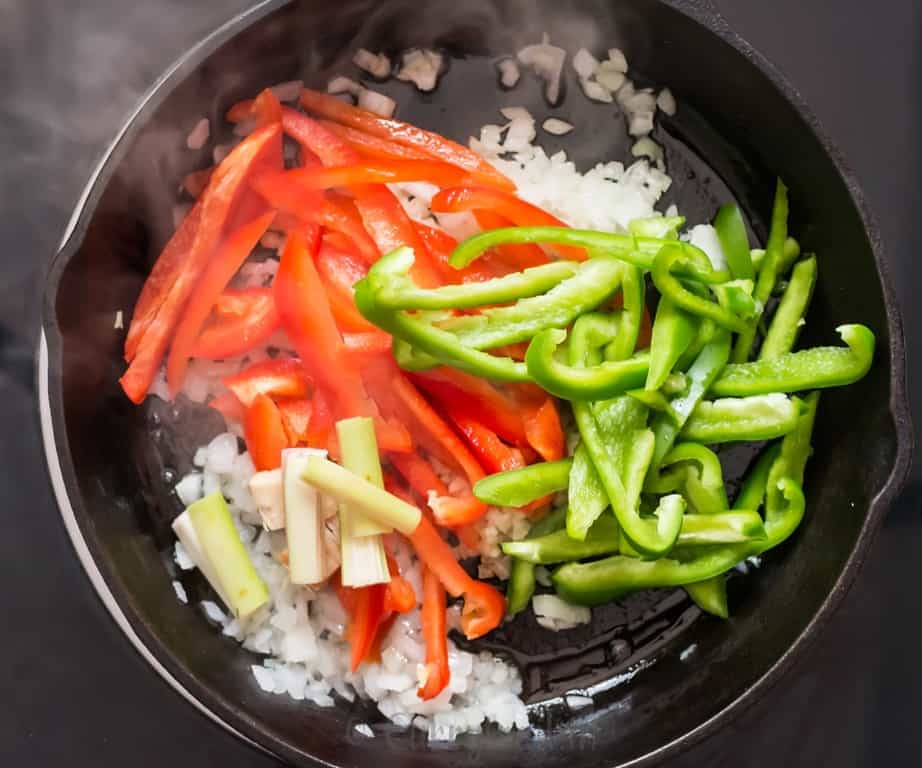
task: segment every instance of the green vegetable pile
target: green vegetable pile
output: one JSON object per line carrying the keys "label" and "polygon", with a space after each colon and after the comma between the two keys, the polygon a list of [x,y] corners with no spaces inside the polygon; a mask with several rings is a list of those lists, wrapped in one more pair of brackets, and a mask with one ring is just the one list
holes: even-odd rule
{"label": "green vegetable pile", "polygon": [[[566,491],[569,503],[538,522],[524,540],[504,543],[503,550],[514,558],[507,594],[510,614],[526,607],[534,591],[536,565],[553,565],[553,588],[567,601],[591,606],[643,588],[683,586],[703,610],[727,616],[725,574],[741,561],[777,546],[791,535],[804,517],[803,481],[820,389],[857,382],[871,368],[876,338],[864,325],[843,325],[837,329],[845,345],[793,351],[817,279],[817,261],[788,236],[788,191],[779,179],[766,250],[751,252],[742,216],[736,205],[721,206],[714,223],[728,267],[717,270],[702,251],[677,237],[685,219],[661,217],[633,222],[629,235],[551,227],[521,227],[487,231],[458,245],[450,264],[461,269],[495,246],[522,242],[585,248],[586,261],[557,261],[480,283],[424,289],[412,281],[413,251],[402,247],[380,260],[356,286],[355,300],[363,316],[392,335],[397,362],[410,371],[445,364],[496,382],[531,382],[570,403],[580,440],[571,458],[491,475],[473,489],[480,501],[499,506],[523,506],[552,493]],[[733,505],[728,501],[720,460],[710,446],[743,441],[769,441],[750,470]],[[659,294],[648,350],[637,350],[644,315],[647,276]],[[490,351],[527,341],[525,361]],[[773,296],[781,296],[770,319],[764,316]]]}

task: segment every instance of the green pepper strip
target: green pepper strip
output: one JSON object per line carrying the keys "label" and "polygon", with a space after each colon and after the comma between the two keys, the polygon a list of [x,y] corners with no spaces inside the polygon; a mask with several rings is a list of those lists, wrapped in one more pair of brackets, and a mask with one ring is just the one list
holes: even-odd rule
{"label": "green pepper strip", "polygon": [[623,303],[623,308],[620,314],[620,322],[614,339],[606,346],[604,356],[607,361],[617,361],[629,358],[635,351],[642,323],[645,306],[645,284],[642,270],[624,263],[621,283]]}
{"label": "green pepper strip", "polygon": [[648,373],[650,354],[646,351],[640,352],[626,360],[604,362],[591,368],[576,368],[559,361],[554,354],[567,337],[566,332],[560,329],[551,329],[537,334],[531,342],[526,353],[525,364],[532,379],[551,394],[573,401],[589,401],[610,398],[642,385]]}
{"label": "green pepper strip", "polygon": [[689,596],[702,611],[725,619],[729,617],[726,583],[726,575],[722,574],[706,580],[685,585],[684,588]]}
{"label": "green pepper strip", "polygon": [[694,511],[699,514],[714,514],[728,509],[728,504],[720,461],[716,454],[706,447],[697,443],[679,443],[663,459],[661,467],[672,467],[667,471],[650,473],[645,483],[644,490],[653,493],[666,493],[679,490],[685,495]]}
{"label": "green pepper strip", "polygon": [[[567,533],[572,539],[583,540],[592,524],[609,505],[607,494],[586,447],[585,442],[581,442],[576,451],[569,480],[568,494]],[[581,317],[574,323],[568,346],[568,362],[575,368],[598,365],[601,361],[601,347],[623,330],[623,324],[616,315],[590,313]],[[595,424],[589,403],[572,402],[574,414],[578,413],[577,422]]]}
{"label": "green pepper strip", "polygon": [[671,413],[659,413],[653,418],[652,425],[656,440],[654,455],[651,465],[654,469],[659,467],[665,455],[669,452],[682,428],[726,364],[730,351],[730,334],[721,329],[716,334],[713,340],[705,346],[686,373],[688,384],[685,393],[671,400]]}
{"label": "green pepper strip", "polygon": [[611,516],[605,515],[594,521],[585,539],[581,541],[570,538],[565,530],[558,530],[540,537],[502,543],[501,547],[504,553],[533,564],[553,564],[578,560],[610,554],[617,551],[620,537],[620,530],[617,521]]}
{"label": "green pepper strip", "polygon": [[759,353],[758,360],[767,360],[790,352],[793,348],[802,325],[805,314],[811,300],[817,276],[817,262],[815,257],[810,257],[796,264],[787,287],[773,317]]}
{"label": "green pepper strip", "polygon": [[733,506],[733,510],[743,510],[748,509],[759,510],[764,502],[768,481],[769,474],[780,452],[780,442],[769,447],[761,454],[753,467],[747,474],[739,494]]}
{"label": "green pepper strip", "polygon": [[481,501],[491,505],[503,507],[522,507],[549,494],[567,489],[573,460],[568,458],[552,462],[541,462],[524,467],[491,475],[479,480],[473,487],[474,496]]}
{"label": "green pepper strip", "polygon": [[704,319],[700,323],[695,337],[689,346],[677,362],[675,369],[678,371],[686,371],[696,359],[704,347],[714,339],[716,334],[720,330],[717,325],[708,319]]}
{"label": "green pepper strip", "polygon": [[[485,231],[460,243],[451,255],[449,263],[457,269],[463,269],[487,250],[503,244],[538,243],[568,245],[585,248],[591,251],[610,256],[648,271],[652,268],[655,256],[665,244],[672,242],[668,240],[561,227],[513,227]],[[678,265],[677,273],[682,277],[709,283],[721,283],[731,279],[728,271],[717,272],[704,265],[709,265],[706,253],[689,243],[674,243],[687,256],[688,262]]]}
{"label": "green pepper strip", "polygon": [[[510,568],[510,574],[506,589],[507,614],[511,616],[521,611],[527,607],[535,589],[535,564],[513,557]],[[565,507],[552,512],[544,518],[532,526],[526,538],[538,538],[563,527],[567,511]]]}
{"label": "green pepper strip", "polygon": [[574,262],[558,261],[530,268],[520,272],[485,281],[443,286],[431,289],[418,288],[409,277],[409,269],[412,264],[412,253],[404,252],[401,257],[409,265],[401,278],[394,277],[390,283],[381,287],[376,296],[377,304],[387,310],[431,310],[471,308],[489,305],[507,304],[524,298],[535,297],[546,293],[563,281],[576,275],[581,265]]}
{"label": "green pepper strip", "polygon": [[654,216],[645,218],[635,219],[629,222],[628,228],[631,234],[638,237],[657,238],[668,240],[677,240],[679,230],[684,226],[686,219],[682,216],[669,217],[665,216]]}
{"label": "green pepper strip", "polygon": [[812,452],[811,438],[819,400],[819,392],[813,392],[804,399],[804,409],[796,429],[789,433],[782,442],[778,457],[769,470],[766,485],[766,517],[770,515],[772,510],[782,506],[778,484],[781,478],[788,477],[802,485],[806,464]]}
{"label": "green pepper strip", "polygon": [[789,398],[779,393],[741,398],[728,398],[701,402],[690,417],[681,434],[683,439],[710,444],[731,442],[767,440],[789,434],[797,425],[804,404],[797,398]]}
{"label": "green pepper strip", "polygon": [[665,558],[651,561],[618,555],[587,563],[570,563],[562,566],[553,573],[554,588],[563,599],[574,604],[595,605],[606,603],[639,589],[681,586],[710,579],[723,573],[751,554],[757,554],[779,543],[796,528],[804,516],[805,502],[802,489],[792,478],[784,477],[778,481],[777,487],[782,504],[765,521],[766,536],[764,540],[731,545],[714,546],[677,554],[689,555],[689,559]]}
{"label": "green pepper strip", "polygon": [[[710,319],[720,326],[733,331],[742,331],[748,328],[748,322],[717,302],[708,300],[687,289],[673,273],[677,266],[690,263],[688,257],[677,244],[670,243],[664,246],[654,260],[652,271],[653,282],[663,296],[688,312],[701,317]],[[702,282],[710,284],[726,283],[725,277],[724,273],[699,268],[700,272],[698,279]]]}
{"label": "green pepper strip", "polygon": [[775,392],[791,392],[845,385],[861,379],[869,370],[873,359],[875,344],[874,334],[864,325],[853,324],[840,326],[837,330],[847,347],[820,347],[782,354],[775,357],[748,363],[729,364],[710,388],[710,395],[731,397],[764,394]]}
{"label": "green pepper strip", "polygon": [[659,390],[684,352],[695,338],[699,323],[696,317],[682,310],[668,298],[662,297],[659,303],[652,328],[650,351],[650,364],[644,389],[650,391]]}
{"label": "green pepper strip", "polygon": [[721,206],[714,221],[714,225],[723,251],[727,259],[728,265],[734,278],[739,279],[751,279],[755,277],[755,273],[750,252],[748,237],[744,220],[738,206],[730,203]]}
{"label": "green pepper strip", "polygon": [[[786,274],[789,269],[799,257],[801,253],[801,248],[799,243],[795,238],[788,236],[785,241],[783,248],[781,260],[779,260],[777,272],[779,276]],[[765,253],[765,249],[752,249],[750,253],[756,272],[760,271],[762,264],[764,263]]]}
{"label": "green pepper strip", "polygon": [[[771,226],[764,260],[758,275],[754,293],[754,297],[763,308],[771,295],[779,275],[780,263],[783,257],[784,247],[788,232],[788,201],[787,186],[778,178],[773,209]],[[742,363],[749,359],[755,337],[757,326],[758,316],[742,330],[733,351],[732,360],[736,363]]]}
{"label": "green pepper strip", "polygon": [[621,282],[623,267],[617,260],[608,258],[595,258],[582,263],[574,276],[560,282],[545,294],[522,299],[510,306],[487,309],[478,314],[451,318],[439,324],[440,330],[452,332],[463,345],[480,351],[528,340],[544,329],[568,327],[580,315],[596,308],[614,295]]}
{"label": "green pepper strip", "polygon": [[406,312],[397,312],[381,308],[376,301],[377,292],[391,281],[395,275],[400,276],[407,271],[407,253],[412,258],[412,250],[402,247],[381,258],[355,286],[355,302],[364,317],[393,336],[411,345],[419,351],[476,376],[502,381],[530,381],[526,366],[509,358],[496,357],[487,353],[466,347],[452,334]]}

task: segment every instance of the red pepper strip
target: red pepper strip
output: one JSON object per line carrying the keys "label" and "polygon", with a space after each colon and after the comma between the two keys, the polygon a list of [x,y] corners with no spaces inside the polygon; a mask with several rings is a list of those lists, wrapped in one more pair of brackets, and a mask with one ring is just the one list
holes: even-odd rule
{"label": "red pepper strip", "polygon": [[415,228],[394,194],[385,185],[369,185],[358,188],[355,204],[367,230],[376,244],[380,254],[384,255],[401,246],[407,246],[413,249],[415,256],[415,261],[411,271],[414,282],[423,287],[435,287],[442,284],[440,274],[428,250],[418,236]]}
{"label": "red pepper strip", "polygon": [[187,193],[194,199],[198,199],[204,191],[207,186],[214,171],[214,167],[207,168],[192,172],[186,175],[182,184]]}
{"label": "red pepper strip", "polygon": [[380,622],[373,642],[367,654],[365,660],[371,663],[377,663],[381,661],[381,645],[398,617],[396,613],[391,612],[390,614],[385,613],[385,618]]}
{"label": "red pepper strip", "polygon": [[351,127],[327,120],[320,120],[319,123],[325,128],[339,137],[364,156],[379,159],[427,160],[431,159],[431,155],[421,150],[380,137]]}
{"label": "red pepper strip", "polygon": [[245,418],[246,409],[237,397],[231,392],[227,392],[213,398],[207,405],[216,410],[224,416],[226,422],[229,424],[235,423],[242,424]]}
{"label": "red pepper strip", "polygon": [[[448,213],[483,210],[493,211],[511,222],[516,226],[550,226],[563,227],[567,226],[564,222],[540,208],[518,198],[511,192],[488,187],[476,187],[469,186],[444,189],[433,198],[431,207],[434,212]],[[586,259],[587,255],[585,249],[568,246],[554,246],[559,253],[569,259],[581,261]]]}
{"label": "red pepper strip", "polygon": [[289,234],[274,283],[276,304],[285,330],[307,369],[327,393],[334,395],[337,405],[336,411],[340,417],[363,416],[375,417],[377,441],[382,450],[409,451],[413,446],[408,431],[400,425],[383,421],[365,390],[357,367],[347,353],[313,260],[319,248],[319,229],[311,227],[306,237],[296,231]]}
{"label": "red pepper strip", "polygon": [[446,614],[446,590],[435,574],[424,566],[422,570],[423,592],[423,602],[421,618],[426,651],[425,658],[426,677],[423,686],[418,689],[418,696],[424,700],[432,699],[444,690],[450,679],[450,673],[448,660]]}
{"label": "red pepper strip", "polygon": [[319,251],[316,263],[318,273],[327,295],[335,319],[341,331],[364,332],[375,332],[388,339],[388,337],[362,316],[355,305],[353,286],[367,274],[367,268],[349,253],[337,250],[327,246],[325,237],[324,244]]}
{"label": "red pepper strip", "polygon": [[478,551],[480,544],[480,534],[474,524],[466,524],[455,527],[453,531],[457,536],[460,542],[466,547],[474,552]]}
{"label": "red pepper strip", "polygon": [[255,468],[260,471],[280,468],[282,451],[290,445],[285,431],[279,409],[271,399],[265,395],[259,393],[247,410],[244,419],[244,432],[246,444]]}
{"label": "red pepper strip", "polygon": [[277,405],[288,440],[290,446],[307,445],[310,433],[309,429],[314,405],[310,399],[286,399],[277,401]]}
{"label": "red pepper strip", "polygon": [[249,407],[258,395],[262,394],[274,398],[304,398],[311,392],[309,373],[299,359],[288,357],[280,357],[255,363],[238,373],[223,379],[223,383],[245,407]]}
{"label": "red pepper strip", "polygon": [[462,186],[472,183],[470,174],[454,165],[437,160],[427,159],[425,160],[362,160],[358,164],[317,168],[294,169],[288,172],[297,178],[298,182],[309,188],[320,190],[369,184],[380,184],[423,181],[442,187]]}
{"label": "red pepper strip", "polygon": [[282,130],[300,145],[318,157],[324,166],[354,165],[361,162],[360,154],[339,137],[312,118],[288,107],[282,107]]}
{"label": "red pepper strip", "polygon": [[[530,267],[548,263],[550,259],[540,246],[533,244],[507,244],[499,246],[495,249],[503,260],[515,266],[516,270],[523,270]],[[474,215],[480,227],[484,230],[489,230],[510,227],[514,224],[507,218],[489,209],[474,210]]]}
{"label": "red pepper strip", "polygon": [[202,330],[192,349],[192,358],[223,359],[240,356],[263,344],[280,325],[280,319],[276,310],[272,289],[251,288],[242,290],[225,290],[218,299],[213,310],[214,319]]}
{"label": "red pepper strip", "polygon": [[429,370],[408,374],[413,383],[441,405],[454,405],[462,412],[474,418],[507,442],[522,447],[529,444],[523,420],[521,401],[484,380],[449,367],[441,366]]}
{"label": "red pepper strip", "polygon": [[371,332],[344,333],[344,343],[347,351],[361,355],[379,355],[391,353],[392,345],[391,337],[386,334],[379,331]]}
{"label": "red pepper strip", "polygon": [[505,598],[490,585],[471,578],[455,559],[452,550],[439,534],[434,525],[424,516],[410,538],[418,557],[428,569],[432,571],[451,596],[465,598],[461,616],[461,627],[467,639],[475,639],[484,635],[499,625],[505,612]]}
{"label": "red pepper strip", "polygon": [[429,462],[418,454],[412,453],[401,453],[388,456],[390,462],[411,487],[426,502],[432,492],[440,497],[447,496],[449,492],[447,487],[438,476],[431,466]]}
{"label": "red pepper strip", "polygon": [[305,442],[309,447],[320,448],[326,448],[329,443],[331,434],[334,434],[335,417],[328,398],[321,389],[317,389],[314,394],[312,402],[312,412],[305,438]]}
{"label": "red pepper strip", "polygon": [[328,248],[341,253],[351,253],[354,249],[354,245],[351,239],[343,233],[327,229],[323,232],[321,250]]}
{"label": "red pepper strip", "polygon": [[354,589],[354,606],[349,627],[349,640],[351,647],[351,669],[354,673],[368,656],[371,650],[381,622],[386,618],[384,614],[384,602],[385,584],[374,584]]}
{"label": "red pepper strip", "polygon": [[252,105],[251,112],[256,120],[257,126],[261,126],[273,123],[280,123],[282,120],[282,106],[272,89],[266,88],[257,96]]}
{"label": "red pepper strip", "polygon": [[124,357],[127,362],[131,362],[135,357],[141,340],[154,320],[170,288],[186,266],[186,260],[195,240],[201,220],[203,207],[200,200],[188,213],[165,246],[143,286],[141,293],[135,305],[125,344]]}
{"label": "red pepper strip", "polygon": [[526,409],[524,420],[526,433],[529,443],[541,456],[546,461],[556,461],[563,458],[565,454],[565,438],[561,424],[557,407],[553,398],[548,397],[537,409]]}
{"label": "red pepper strip", "polygon": [[268,213],[232,232],[211,258],[187,304],[173,340],[167,362],[167,380],[171,393],[174,397],[181,388],[196,339],[204,326],[216,301],[262,237],[274,217],[274,213]]}
{"label": "red pepper strip", "polygon": [[391,577],[386,586],[384,602],[384,608],[386,612],[406,613],[414,609],[417,604],[417,596],[412,586],[399,572],[396,562],[393,557],[388,554],[387,559]]}
{"label": "red pepper strip", "polygon": [[417,222],[413,222],[417,235],[432,256],[442,278],[446,282],[454,284],[485,281],[506,274],[511,270],[495,263],[488,257],[478,259],[466,268],[459,270],[450,266],[449,259],[458,243],[454,238],[442,230]]}
{"label": "red pepper strip", "polygon": [[445,527],[456,528],[474,523],[482,518],[486,512],[487,506],[472,495],[467,495],[458,497],[452,496],[437,497],[431,494],[427,501],[436,522]]}
{"label": "red pepper strip", "polygon": [[367,264],[374,263],[380,256],[377,245],[365,229],[358,212],[339,201],[335,201],[299,184],[286,172],[277,171],[256,176],[252,182],[252,188],[274,208],[296,217],[296,222],[284,217],[279,224],[289,231],[304,231],[305,224],[323,226],[346,235],[354,245],[354,249]]}
{"label": "red pepper strip", "polygon": [[[136,315],[147,326],[128,369],[119,381],[132,402],[140,403],[144,398],[157,371],[185,305],[214,251],[241,191],[245,189],[251,169],[260,165],[260,160],[268,154],[281,156],[279,126],[273,125],[258,129],[237,145],[218,167],[200,203],[202,207],[201,218],[191,247],[183,254],[169,256],[177,259],[177,265],[166,274],[157,275],[155,291],[148,308],[154,312],[152,317]],[[157,273],[156,266],[151,277]]]}
{"label": "red pepper strip", "polygon": [[489,474],[508,471],[526,466],[520,451],[507,445],[501,441],[497,434],[457,407],[450,407],[447,414],[455,424],[482,465]]}
{"label": "red pepper strip", "polygon": [[503,189],[515,189],[515,185],[475,152],[437,134],[391,118],[385,118],[345,103],[329,95],[305,89],[300,96],[300,104],[311,112],[370,134],[422,150],[430,156],[479,174],[484,182]]}
{"label": "red pepper strip", "polygon": [[247,119],[252,116],[254,99],[246,99],[238,102],[231,106],[225,114],[225,119],[229,122],[235,124]]}

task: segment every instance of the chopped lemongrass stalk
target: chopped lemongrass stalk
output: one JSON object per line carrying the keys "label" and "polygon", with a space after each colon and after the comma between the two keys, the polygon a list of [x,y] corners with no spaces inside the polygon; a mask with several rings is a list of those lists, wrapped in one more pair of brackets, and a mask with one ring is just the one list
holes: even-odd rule
{"label": "chopped lemongrass stalk", "polygon": [[189,558],[197,569],[203,574],[208,582],[228,608],[231,608],[230,602],[219,581],[215,569],[205,555],[187,509],[172,522],[173,530]]}
{"label": "chopped lemongrass stalk", "polygon": [[264,529],[268,531],[280,530],[285,527],[285,518],[284,499],[281,469],[256,472],[249,481],[249,489],[263,523]]}
{"label": "chopped lemongrass stalk", "polygon": [[[389,581],[390,575],[381,534],[392,531],[391,527],[382,525],[367,517],[347,503],[341,503],[339,509],[341,564],[341,580],[343,585],[349,587],[361,587]],[[383,478],[372,419],[359,417],[339,421],[336,426],[344,467],[379,488],[383,488]]]}
{"label": "chopped lemongrass stalk", "polygon": [[404,534],[409,535],[415,531],[421,518],[420,510],[344,468],[314,454],[307,459],[300,477],[307,483],[342,502],[346,502],[359,509],[367,516],[385,525],[391,526]]}
{"label": "chopped lemongrass stalk", "polygon": [[246,617],[266,603],[269,596],[267,587],[257,573],[235,526],[223,496],[220,492],[215,492],[189,506],[187,510],[204,557],[210,564],[223,594],[222,598],[237,617]]}
{"label": "chopped lemongrass stalk", "polygon": [[325,567],[325,553],[323,543],[323,518],[316,489],[301,480],[301,475],[308,462],[317,458],[322,460],[326,452],[316,449],[284,449],[282,456],[282,469],[290,579],[293,584],[316,584],[324,581],[327,574]]}
{"label": "chopped lemongrass stalk", "polygon": [[[365,416],[337,421],[336,429],[339,442],[343,466],[379,488],[383,488],[383,477],[375,434],[373,420]],[[346,519],[346,527],[350,536],[365,536],[391,532],[394,527],[381,524],[367,517],[357,510],[349,510],[347,505],[340,505],[341,527]],[[344,507],[348,512],[343,515]]]}

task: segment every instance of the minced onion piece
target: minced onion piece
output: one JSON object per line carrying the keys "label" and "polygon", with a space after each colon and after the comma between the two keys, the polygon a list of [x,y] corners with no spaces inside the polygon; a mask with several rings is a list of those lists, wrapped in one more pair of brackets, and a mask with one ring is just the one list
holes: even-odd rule
{"label": "minced onion piece", "polygon": [[531,143],[534,139],[536,135],[534,120],[529,118],[518,118],[510,122],[503,146],[503,152],[520,152],[525,150]]}
{"label": "minced onion piece", "polygon": [[574,56],[572,60],[572,66],[581,79],[591,79],[596,73],[600,65],[599,61],[585,48],[580,48]]}
{"label": "minced onion piece", "polygon": [[[613,93],[619,90],[625,82],[626,77],[623,73],[613,69],[601,66],[595,76],[595,80],[601,85],[609,91]],[[603,62],[604,65],[609,62]]]}
{"label": "minced onion piece", "polygon": [[559,136],[565,135],[572,131],[575,127],[570,123],[557,118],[547,118],[542,124],[542,128],[548,133]]}
{"label": "minced onion piece", "polygon": [[614,100],[612,94],[602,85],[595,81],[581,78],[580,83],[584,93],[589,99],[604,103],[610,103]]}
{"label": "minced onion piece", "polygon": [[670,116],[675,115],[677,108],[676,100],[670,89],[664,87],[657,96],[656,103],[659,109],[664,113]]}
{"label": "minced onion piece", "polygon": [[248,616],[267,602],[269,598],[268,589],[257,573],[242,541],[221,492],[217,491],[191,504],[184,514],[188,514],[203,557],[210,565],[223,593],[221,597],[238,618]]}
{"label": "minced onion piece", "polygon": [[566,602],[554,594],[535,595],[532,599],[532,607],[537,621],[541,626],[554,631],[572,628],[580,624],[588,623],[591,619],[591,611],[589,607],[573,605]]}
{"label": "minced onion piece", "polygon": [[500,85],[505,88],[510,89],[514,87],[518,82],[521,76],[518,66],[513,58],[504,58],[497,63],[497,67],[500,77]]}
{"label": "minced onion piece", "polygon": [[501,114],[509,121],[520,120],[534,120],[533,116],[526,108],[518,106],[508,106],[500,109]]}
{"label": "minced onion piece", "polygon": [[662,147],[646,135],[637,141],[631,148],[632,157],[647,157],[653,161],[661,170],[664,166],[664,152]]}
{"label": "minced onion piece", "polygon": [[290,579],[293,584],[316,584],[325,580],[329,574],[326,569],[323,541],[323,520],[316,489],[303,481],[300,476],[310,460],[325,457],[326,451],[308,448],[285,449],[282,453],[282,474]]}
{"label": "minced onion piece", "polygon": [[116,312],[114,320],[113,329],[119,330],[124,328],[124,323],[123,310],[120,309]]}
{"label": "minced onion piece", "polygon": [[361,47],[354,55],[352,60],[355,65],[372,76],[379,79],[385,79],[390,75],[391,69],[391,62],[389,57],[383,53],[375,54]]}
{"label": "minced onion piece", "polygon": [[210,122],[208,118],[202,117],[196,124],[187,137],[186,142],[187,147],[192,150],[198,150],[202,148],[208,140],[210,133]]}
{"label": "minced onion piece", "polygon": [[499,152],[501,149],[503,127],[495,125],[486,125],[482,127],[479,140],[485,150],[492,152]]}
{"label": "minced onion piece", "polygon": [[270,88],[273,93],[280,102],[292,102],[298,99],[303,88],[303,81],[299,80],[293,80],[276,84]]}
{"label": "minced onion piece", "polygon": [[396,101],[385,95],[368,89],[363,88],[359,91],[357,104],[361,108],[379,115],[383,117],[390,117],[394,114],[397,105]]}
{"label": "minced onion piece", "polygon": [[642,112],[635,113],[630,116],[628,132],[631,136],[640,137],[648,135],[654,128],[654,112]]}
{"label": "minced onion piece", "polygon": [[[628,63],[622,50],[617,48],[612,48],[608,50],[608,61],[613,68],[623,73],[628,73]],[[602,65],[604,66],[604,61]]]}
{"label": "minced onion piece", "polygon": [[399,80],[411,82],[421,91],[428,92],[435,89],[443,64],[443,56],[438,52],[426,49],[413,49],[403,54],[401,66],[396,75]]}
{"label": "minced onion piece", "polygon": [[550,105],[555,105],[560,101],[562,72],[566,58],[566,51],[562,48],[548,44],[548,36],[544,35],[542,43],[530,45],[523,48],[517,54],[519,61],[530,68],[545,81],[545,96]]}
{"label": "minced onion piece", "polygon": [[361,85],[352,79],[342,76],[337,76],[330,80],[327,86],[327,92],[332,95],[347,94],[358,97],[362,89]]}

